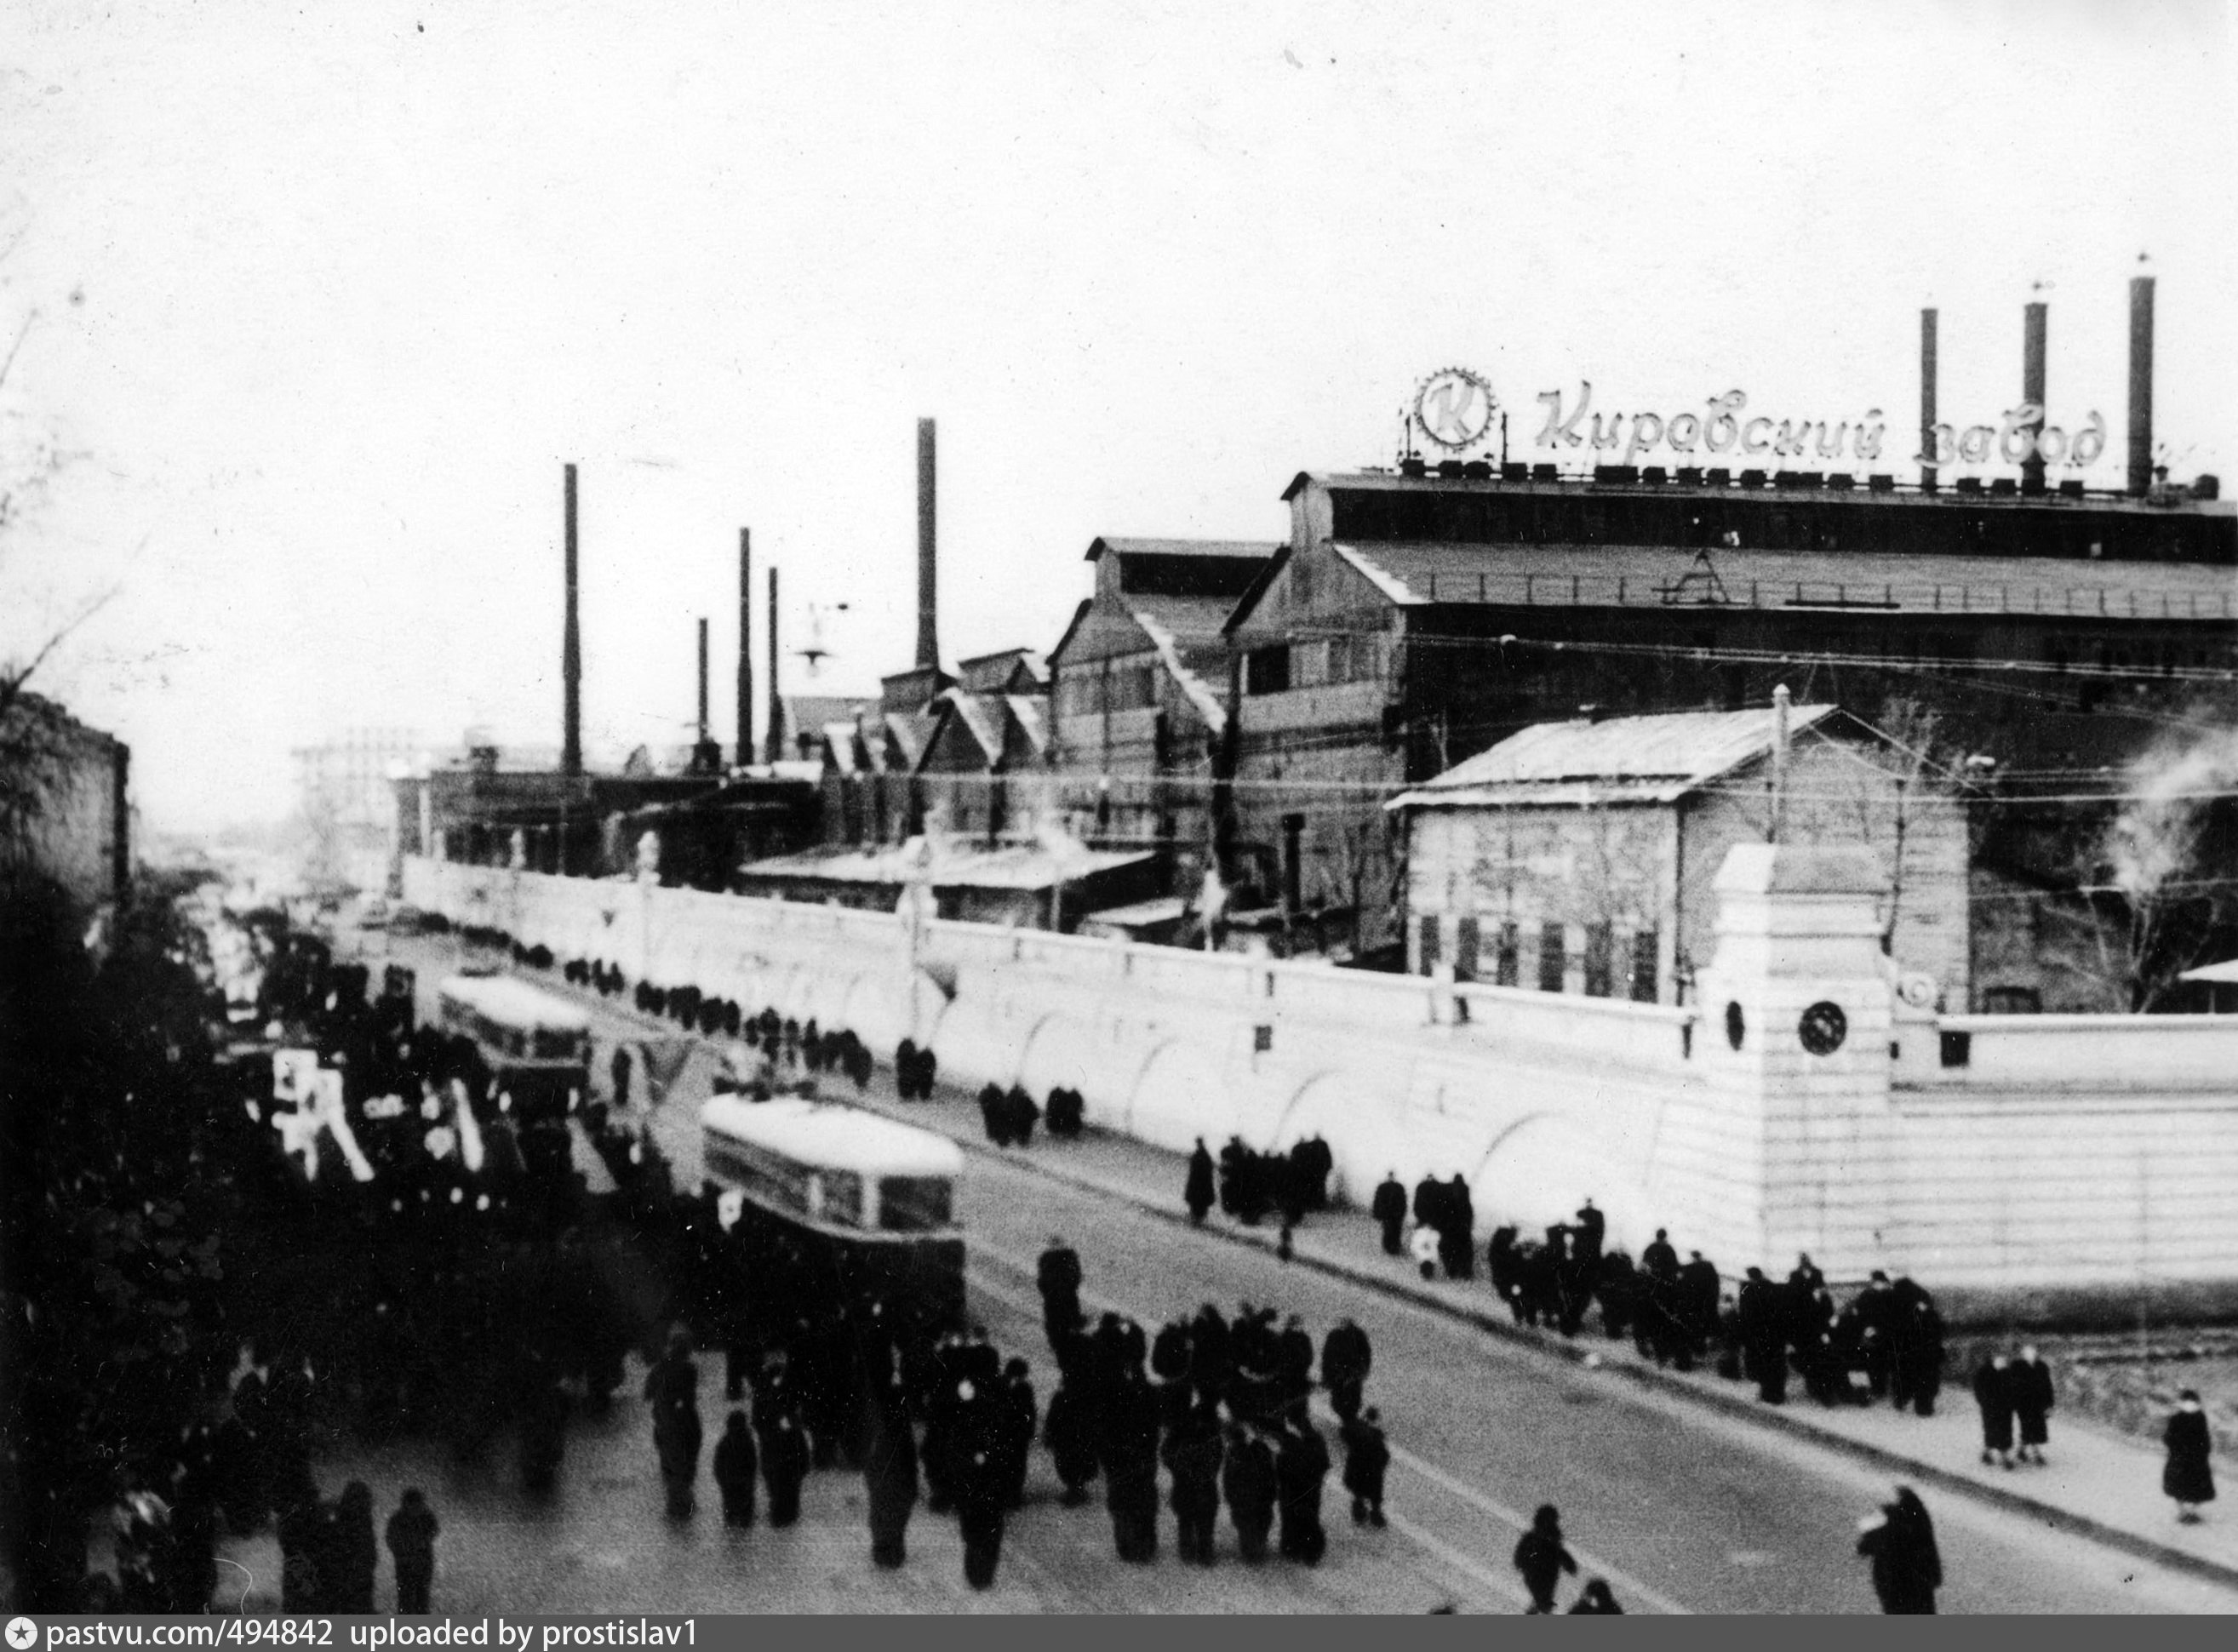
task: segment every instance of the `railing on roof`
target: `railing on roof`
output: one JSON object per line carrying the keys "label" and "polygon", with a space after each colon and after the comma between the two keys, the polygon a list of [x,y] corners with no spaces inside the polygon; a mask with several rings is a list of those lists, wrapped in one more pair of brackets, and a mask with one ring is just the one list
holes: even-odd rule
{"label": "railing on roof", "polygon": [[1426,593],[1429,602],[1498,604],[1506,605],[1793,608],[2059,616],[2172,620],[2229,620],[2238,616],[2233,592],[2141,593],[2133,589],[2028,585],[1718,578],[1713,583],[1691,572],[1672,579],[1582,575],[1432,572]]}

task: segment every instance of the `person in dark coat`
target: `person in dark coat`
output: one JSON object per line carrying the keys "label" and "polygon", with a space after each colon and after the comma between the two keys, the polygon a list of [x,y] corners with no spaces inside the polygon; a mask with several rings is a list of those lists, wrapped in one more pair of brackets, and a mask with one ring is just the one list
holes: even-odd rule
{"label": "person in dark coat", "polygon": [[1008,1135],[1013,1144],[1021,1147],[1030,1146],[1034,1127],[1042,1116],[1041,1110],[1023,1087],[1015,1085],[1004,1095],[1003,1108]]}
{"label": "person in dark coat", "polygon": [[1372,1349],[1366,1332],[1347,1317],[1332,1328],[1324,1339],[1321,1360],[1321,1378],[1329,1395],[1331,1407],[1341,1421],[1348,1422],[1360,1412],[1365,1384],[1372,1371]]}
{"label": "person in dark coat", "polygon": [[725,1525],[749,1528],[754,1524],[756,1514],[756,1489],[758,1469],[758,1453],[745,1410],[733,1408],[727,1416],[725,1431],[713,1451],[712,1470],[721,1497]]}
{"label": "person in dark coat", "polygon": [[1370,1213],[1380,1227],[1383,1252],[1390,1256],[1404,1255],[1402,1233],[1407,1213],[1407,1192],[1395,1175],[1395,1171],[1390,1171],[1371,1197]]}
{"label": "person in dark coat", "polygon": [[811,1450],[796,1411],[787,1407],[778,1411],[759,1436],[761,1466],[768,1494],[770,1525],[777,1530],[790,1527],[798,1520],[801,1486],[809,1470]]}
{"label": "person in dark coat", "polygon": [[1076,1363],[1072,1366],[1061,1365],[1059,1384],[1049,1399],[1043,1436],[1063,1490],[1061,1501],[1070,1508],[1087,1502],[1087,1485],[1097,1474],[1099,1422],[1089,1398],[1090,1384]]}
{"label": "person in dark coat", "polygon": [[2163,1492],[2177,1503],[2179,1520],[2185,1523],[2198,1523],[2201,1506],[2215,1499],[2216,1492],[2209,1460],[2212,1449],[2211,1433],[2197,1391],[2187,1389],[2182,1391],[2178,1410],[2171,1416],[2164,1430],[2163,1442],[2168,1454],[2163,1473]]}
{"label": "person in dark coat", "polygon": [[1301,1412],[1310,1398],[1314,1351],[1309,1334],[1305,1330],[1300,1315],[1289,1315],[1276,1343],[1276,1374],[1278,1403],[1286,1409]]}
{"label": "person in dark coat", "polygon": [[1698,1251],[1692,1251],[1678,1274],[1679,1318],[1684,1345],[1674,1362],[1681,1371],[1691,1369],[1692,1363],[1705,1357],[1717,1329],[1722,1285],[1717,1266]]}
{"label": "person in dark coat", "polygon": [[1605,1579],[1595,1577],[1586,1581],[1578,1599],[1569,1609],[1568,1615],[1623,1615],[1623,1609],[1614,1598],[1608,1584]]}
{"label": "person in dark coat", "polygon": [[1564,1571],[1574,1575],[1579,1570],[1577,1561],[1566,1546],[1556,1508],[1549,1503],[1536,1510],[1532,1528],[1522,1535],[1513,1554],[1513,1563],[1523,1580],[1531,1600],[1526,1615],[1547,1615],[1554,1612],[1556,1588]]}
{"label": "person in dark coat", "polygon": [[666,1512],[671,1519],[686,1519],[694,1512],[697,1466],[703,1439],[703,1429],[696,1403],[664,1407],[657,1412],[654,1425],[654,1441],[666,1495]]}
{"label": "person in dark coat", "polygon": [[1738,1309],[1746,1375],[1758,1384],[1760,1400],[1771,1404],[1784,1404],[1787,1376],[1786,1335],[1779,1292],[1758,1267],[1751,1267],[1739,1292]]}
{"label": "person in dark coat", "polygon": [[871,1412],[864,1464],[866,1500],[874,1565],[890,1570],[906,1563],[905,1531],[918,1497],[918,1457],[913,1429],[899,1389],[874,1390],[867,1403]]}
{"label": "person in dark coat", "polygon": [[998,1397],[966,1378],[960,1384],[953,1472],[955,1504],[962,1537],[964,1576],[971,1588],[982,1591],[992,1586],[999,1560],[1006,1519],[1008,1474],[1003,1463],[1002,1406]]}
{"label": "person in dark coat", "polygon": [[2050,1369],[2034,1345],[2023,1347],[2020,1358],[2011,1366],[2013,1402],[2019,1427],[2018,1455],[2022,1461],[2044,1464],[2043,1447],[2048,1442],[2048,1417],[2055,1404],[2056,1390]]}
{"label": "person in dark coat", "polygon": [[1884,1506],[1879,1517],[1866,1522],[1857,1550],[1871,1559],[1872,1583],[1884,1615],[1930,1615],[1936,1612],[1936,1592],[1943,1583],[1943,1573],[1931,1521],[1923,1503],[1910,1487],[1898,1487],[1895,1502]]}
{"label": "person in dark coat", "polygon": [[618,1045],[613,1051],[610,1065],[612,1106],[617,1109],[626,1109],[630,1104],[632,1072],[632,1059],[626,1047]]}
{"label": "person in dark coat", "polygon": [[1391,1458],[1384,1431],[1380,1426],[1380,1412],[1369,1406],[1341,1426],[1341,1437],[1347,1450],[1342,1483],[1352,1497],[1351,1514],[1355,1524],[1367,1523],[1381,1529],[1387,1523],[1382,1507],[1386,1476]]}
{"label": "person in dark coat", "polygon": [[1321,1517],[1322,1488],[1330,1465],[1329,1453],[1319,1432],[1302,1416],[1294,1417],[1282,1432],[1276,1458],[1276,1477],[1280,1504],[1280,1552],[1285,1556],[1316,1566],[1326,1551],[1326,1533]]}
{"label": "person in dark coat", "polygon": [[2014,1466],[2013,1456],[2015,1411],[2014,1378],[2007,1356],[2002,1351],[1994,1353],[1976,1369],[1971,1384],[1981,1417],[1983,1441],[1982,1463],[1999,1463],[2009,1470]]}
{"label": "person in dark coat", "polygon": [[1036,1282],[1043,1309],[1045,1332],[1053,1353],[1062,1359],[1066,1341],[1080,1328],[1083,1319],[1079,1294],[1084,1279],[1078,1253],[1055,1234],[1037,1260]]}
{"label": "person in dark coat", "polygon": [[1200,1135],[1189,1160],[1184,1193],[1185,1203],[1193,1223],[1201,1226],[1216,1199],[1216,1186],[1214,1162],[1203,1140]]}
{"label": "person in dark coat", "polygon": [[1914,1285],[1906,1312],[1898,1318],[1895,1333],[1895,1355],[1891,1376],[1891,1396],[1899,1411],[1909,1406],[1923,1417],[1932,1416],[1940,1391],[1945,1351],[1943,1323],[1938,1310],[1926,1292]]}
{"label": "person in dark coat", "polygon": [[440,1524],[419,1488],[407,1488],[387,1524],[386,1537],[396,1576],[396,1611],[402,1615],[421,1615],[428,1612],[434,1561],[434,1545]]}
{"label": "person in dark coat", "polygon": [[1217,1411],[1208,1405],[1191,1404],[1184,1410],[1168,1436],[1162,1455],[1171,1477],[1170,1504],[1177,1523],[1176,1546],[1183,1563],[1210,1566],[1215,1561],[1214,1534],[1219,1507],[1219,1484],[1224,1453]]}
{"label": "person in dark coat", "polygon": [[353,1480],[346,1486],[335,1508],[334,1610],[359,1615],[371,1615],[374,1609],[374,1597],[379,1552],[376,1540],[372,1493],[362,1480]]}
{"label": "person in dark coat", "polygon": [[1261,1434],[1238,1424],[1228,1426],[1221,1488],[1238,1536],[1239,1550],[1245,1562],[1255,1563],[1264,1561],[1274,1522],[1279,1487],[1276,1461],[1273,1450]]}
{"label": "person in dark coat", "polygon": [[1030,1379],[1030,1368],[1026,1359],[1013,1358],[1005,1363],[1002,1380],[992,1398],[997,1411],[997,1441],[1003,1478],[1004,1505],[1009,1510],[1021,1509],[1038,1417],[1036,1398]]}
{"label": "person in dark coat", "polygon": [[1155,1559],[1159,1423],[1156,1400],[1136,1360],[1127,1360],[1106,1391],[1103,1402],[1102,1457],[1106,1483],[1107,1508],[1112,1520],[1115,1550],[1121,1560],[1142,1564]]}

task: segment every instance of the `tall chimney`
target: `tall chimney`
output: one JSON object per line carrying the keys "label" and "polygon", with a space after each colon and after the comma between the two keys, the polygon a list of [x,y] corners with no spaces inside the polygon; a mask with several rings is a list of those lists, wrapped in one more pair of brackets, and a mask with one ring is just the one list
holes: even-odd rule
{"label": "tall chimney", "polygon": [[2153,467],[2152,379],[2153,372],[2155,276],[2135,276],[2130,282],[2130,302],[2127,492],[2140,498],[2150,492]]}
{"label": "tall chimney", "polygon": [[709,734],[709,620],[702,616],[697,623],[698,657],[697,738],[702,745],[707,743]]}
{"label": "tall chimney", "polygon": [[[2046,351],[2048,307],[2043,301],[2031,301],[2024,307],[2023,400],[2042,409],[2046,406]],[[2045,465],[2042,457],[2032,451],[2022,465],[2022,480],[2024,492],[2041,492],[2044,487]],[[2045,419],[2041,413],[2027,427],[2031,438],[2041,433]]]}
{"label": "tall chimney", "polygon": [[583,773],[580,694],[581,664],[579,617],[578,558],[577,466],[569,462],[564,468],[565,610],[562,664],[564,689],[562,774],[578,777]]}
{"label": "tall chimney", "polygon": [[[1921,310],[1920,350],[1921,439],[1920,453],[1930,461],[1936,454],[1937,354],[1937,310],[1930,307]],[[1922,466],[1920,484],[1924,490],[1937,486],[1937,469],[1931,462]]]}
{"label": "tall chimney", "polygon": [[752,701],[753,678],[751,651],[751,548],[750,530],[743,526],[739,531],[738,638],[736,691],[737,738],[737,762],[743,767],[752,763]]}
{"label": "tall chimney", "polygon": [[916,664],[919,669],[938,668],[939,656],[937,632],[937,600],[936,424],[930,418],[917,420],[918,623]]}
{"label": "tall chimney", "polygon": [[779,688],[778,570],[771,566],[767,574],[766,642],[768,663],[766,735],[766,761],[773,764],[784,758],[785,717]]}

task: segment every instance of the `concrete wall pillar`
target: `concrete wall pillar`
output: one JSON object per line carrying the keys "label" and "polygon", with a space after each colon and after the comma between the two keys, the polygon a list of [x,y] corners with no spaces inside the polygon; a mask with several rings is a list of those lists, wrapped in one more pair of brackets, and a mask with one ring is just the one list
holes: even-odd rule
{"label": "concrete wall pillar", "polygon": [[1890,1102],[1893,991],[1879,942],[1878,904],[1886,895],[1884,878],[1871,852],[1857,847],[1743,844],[1731,849],[1715,883],[1719,902],[1713,959],[1700,973],[1696,1051],[1705,1087],[1699,1099],[1719,1182],[1713,1258],[1731,1272],[1754,1263],[1778,1275],[1806,1251],[1832,1280],[1860,1280],[1888,1262],[1895,1133]]}

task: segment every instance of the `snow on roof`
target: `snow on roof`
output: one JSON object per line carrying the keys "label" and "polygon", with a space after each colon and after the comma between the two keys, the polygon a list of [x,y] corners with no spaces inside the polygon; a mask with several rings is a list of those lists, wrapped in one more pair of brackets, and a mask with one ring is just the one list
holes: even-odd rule
{"label": "snow on roof", "polygon": [[558,1031],[588,1032],[591,1023],[586,1011],[520,981],[507,976],[452,976],[442,981],[438,990],[443,997],[460,1002],[507,1025]]}
{"label": "snow on roof", "polygon": [[1215,734],[1224,731],[1227,714],[1219,697],[1183,660],[1176,635],[1143,607],[1136,606],[1129,610],[1139,627],[1152,643],[1167,671],[1182,688],[1208,726]]}
{"label": "snow on roof", "polygon": [[702,1105],[702,1129],[763,1148],[798,1164],[822,1169],[851,1171],[874,1176],[960,1178],[964,1166],[962,1151],[948,1138],[847,1106],[791,1097],[752,1103],[732,1096],[718,1096]]}
{"label": "snow on roof", "polygon": [[[1575,720],[1533,725],[1393,800],[1386,809],[1619,802],[1671,803],[1772,750],[1775,712],[1769,707],[1724,712],[1698,712]],[[1836,715],[1832,705],[1798,705],[1790,709],[1790,731],[1799,734]]]}

